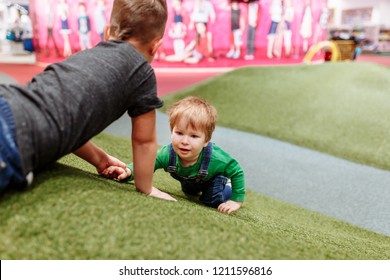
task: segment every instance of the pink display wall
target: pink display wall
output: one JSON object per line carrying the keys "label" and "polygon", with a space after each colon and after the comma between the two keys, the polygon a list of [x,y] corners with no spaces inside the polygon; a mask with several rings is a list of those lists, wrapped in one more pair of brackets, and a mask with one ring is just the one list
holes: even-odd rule
{"label": "pink display wall", "polygon": [[[30,5],[30,9],[35,28],[35,32],[34,36],[40,47],[45,49],[47,38],[47,17],[46,10],[49,6],[54,21],[53,30],[53,35],[59,47],[63,48],[63,38],[59,31],[61,27],[61,21],[57,11],[57,7],[59,0],[31,0]],[[230,15],[229,0],[209,0],[213,5],[216,15],[216,22],[208,25],[213,35],[213,46],[215,50],[225,50],[229,49],[230,43]],[[260,15],[256,35],[256,41],[255,46],[260,49],[267,47],[267,36],[271,22],[269,10],[272,0],[260,0]],[[291,0],[294,11],[294,17],[291,23],[292,37],[292,42],[293,48],[299,48],[302,44],[302,38],[299,31],[301,25],[305,7],[306,0]],[[69,6],[70,13],[68,19],[71,32],[69,35],[71,46],[76,51],[80,49],[78,33],[78,5],[80,1],[76,0],[66,0]],[[316,36],[315,32],[318,30],[318,26],[321,10],[328,0],[310,0],[312,15],[312,26],[313,34],[309,40],[309,45],[314,44],[313,40]],[[86,5],[87,12],[90,17],[91,25],[91,40],[93,46],[101,40],[96,31],[94,16],[97,0],[82,0]],[[183,0],[183,7],[189,18],[192,11],[195,0]],[[163,45],[164,49],[168,54],[172,49],[172,41],[166,34]],[[167,26],[167,31],[172,22],[172,0],[167,0],[170,13]],[[107,8],[105,14],[107,21],[109,17],[113,0],[105,0]],[[247,8],[247,4],[240,4],[242,16],[246,19]],[[193,39],[194,31],[189,30],[186,41]],[[315,41],[323,40],[326,37],[323,31]],[[49,43],[50,48],[53,43]],[[243,38],[245,44],[245,35]]]}
{"label": "pink display wall", "polygon": [[[61,26],[61,20],[57,8],[59,0],[30,0],[30,12],[34,27],[34,37],[37,43],[38,42],[41,49],[45,48],[48,43],[49,48],[53,47],[53,41],[47,42],[48,38],[48,33],[47,29],[49,16],[52,16],[53,24],[53,36],[58,47],[62,49],[64,45],[64,41],[60,32]],[[91,42],[93,46],[100,41],[100,37],[96,30],[96,24],[94,15],[97,1],[95,0],[85,0],[81,1],[75,0],[66,0],[69,7],[68,25],[71,31],[69,35],[70,43],[73,50],[79,50],[80,46],[78,32],[79,2],[85,3],[87,12],[90,18],[91,24]],[[107,0],[106,3],[107,8],[105,12],[106,18],[108,21],[111,11],[112,0]],[[48,14],[48,10],[50,10],[50,14]]]}

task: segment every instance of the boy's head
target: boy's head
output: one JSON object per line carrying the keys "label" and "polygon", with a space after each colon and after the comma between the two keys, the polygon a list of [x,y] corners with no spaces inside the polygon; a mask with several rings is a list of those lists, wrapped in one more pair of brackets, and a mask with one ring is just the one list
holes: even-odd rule
{"label": "boy's head", "polygon": [[162,38],[164,33],[167,19],[167,5],[165,0],[114,0],[110,21],[109,34],[110,36],[120,40],[126,41],[130,39],[134,40],[141,44],[147,44],[158,37]]}
{"label": "boy's head", "polygon": [[195,130],[199,130],[205,133],[205,138],[206,142],[210,141],[213,131],[214,131],[217,119],[217,112],[215,108],[203,99],[196,97],[191,96],[183,99],[173,104],[171,108],[167,112],[169,116],[170,128],[172,133],[173,128],[181,121],[184,119],[189,127]]}
{"label": "boy's head", "polygon": [[84,2],[80,2],[79,5],[79,11],[81,14],[85,14],[86,10],[86,6]]}

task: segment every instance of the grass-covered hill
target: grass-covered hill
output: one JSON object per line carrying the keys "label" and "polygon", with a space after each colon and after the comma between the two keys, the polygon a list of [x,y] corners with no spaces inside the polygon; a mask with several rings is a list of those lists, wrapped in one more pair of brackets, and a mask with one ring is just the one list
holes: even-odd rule
{"label": "grass-covered hill", "polygon": [[219,117],[218,124],[223,126],[251,132],[271,137],[361,163],[385,169],[390,169],[390,68],[369,63],[349,62],[341,62],[316,65],[303,65],[280,67],[251,67],[238,69],[223,75],[193,86],[165,98],[166,108],[173,102],[187,95],[194,95],[204,97],[217,107]]}
{"label": "grass-covered hill", "polygon": [[[199,204],[196,198],[186,197],[181,191],[177,182],[164,172],[157,172],[153,184],[179,200],[175,203],[148,197],[136,191],[133,185],[120,183],[97,176],[94,168],[72,155],[68,155],[36,176],[33,186],[25,191],[10,191],[0,196],[0,259],[230,259],[390,259],[390,237],[364,230],[341,221],[248,191],[247,200],[241,209],[231,215],[225,215]],[[166,105],[186,95],[201,95],[211,101],[219,110],[219,124],[230,127],[270,136],[383,168],[389,168],[386,156],[388,152],[387,130],[389,87],[389,69],[370,64],[338,63],[324,65],[254,68],[239,69],[190,88],[166,98]],[[131,161],[130,140],[102,134],[95,138],[95,142],[113,155],[125,161]]]}

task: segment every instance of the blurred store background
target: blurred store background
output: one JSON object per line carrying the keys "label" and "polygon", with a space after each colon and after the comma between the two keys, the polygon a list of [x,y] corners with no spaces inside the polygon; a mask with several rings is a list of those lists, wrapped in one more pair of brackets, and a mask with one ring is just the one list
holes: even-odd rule
{"label": "blurred store background", "polygon": [[[353,39],[360,43],[359,47],[363,53],[386,55],[390,52],[390,0],[242,0],[238,1],[222,0],[167,0],[169,14],[164,43],[155,61],[165,66],[176,66],[185,62],[177,57],[178,49],[174,47],[178,38],[185,47],[196,39],[195,14],[197,9],[206,5],[208,12],[205,19],[212,46],[211,59],[206,63],[218,65],[218,61],[224,61],[225,65],[238,61],[242,63],[255,63],[261,60],[271,62],[294,60],[301,60],[310,47],[321,41],[337,38],[343,40]],[[0,0],[0,63],[48,63],[60,60],[74,53],[98,44],[102,39],[102,29],[109,19],[112,0]],[[232,32],[231,27],[233,8],[239,15],[239,30]],[[239,51],[234,53],[235,44]],[[180,30],[176,25],[180,21]],[[274,28],[271,33],[272,23]]]}

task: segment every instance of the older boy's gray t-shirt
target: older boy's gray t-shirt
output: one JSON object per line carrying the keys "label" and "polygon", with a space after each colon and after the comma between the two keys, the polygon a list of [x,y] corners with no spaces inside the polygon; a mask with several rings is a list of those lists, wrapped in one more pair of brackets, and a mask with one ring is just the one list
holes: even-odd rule
{"label": "older boy's gray t-shirt", "polygon": [[0,86],[0,94],[5,96],[11,107],[15,118],[17,134],[17,141],[20,152],[25,173],[42,167],[77,149],[108,126],[127,111],[130,117],[136,117],[157,108],[162,107],[163,103],[157,96],[155,73],[149,63],[129,44],[119,41],[100,42],[95,48],[77,53],[62,62],[48,66],[45,70],[24,87],[20,86]]}

